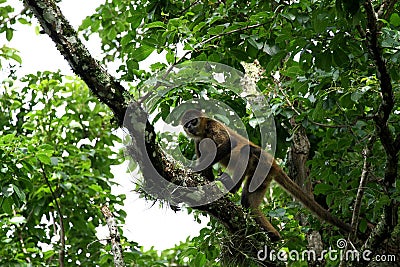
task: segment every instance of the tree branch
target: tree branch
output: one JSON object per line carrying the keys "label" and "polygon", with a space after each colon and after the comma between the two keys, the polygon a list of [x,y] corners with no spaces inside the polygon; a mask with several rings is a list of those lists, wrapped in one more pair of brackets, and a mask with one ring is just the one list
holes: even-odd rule
{"label": "tree branch", "polygon": [[25,12],[28,10],[25,6],[22,10],[13,16],[5,19],[2,21],[0,21],[0,24],[6,24],[12,21],[13,20],[14,20],[19,16],[25,14]]}
{"label": "tree branch", "polygon": [[349,240],[353,240],[353,239],[356,235],[357,230],[358,228],[359,218],[361,206],[362,199],[364,194],[364,190],[367,182],[367,178],[368,176],[371,163],[368,160],[372,153],[372,148],[375,141],[375,136],[369,138],[368,143],[363,151],[363,158],[364,158],[362,171],[359,184],[355,202],[354,204],[351,225],[353,232],[349,234]]}
{"label": "tree branch", "polygon": [[[119,125],[124,125],[128,130],[132,138],[132,145],[127,148],[129,154],[139,165],[143,175],[146,189],[157,193],[155,197],[177,203],[188,201],[194,196],[186,195],[174,197],[169,190],[168,183],[172,182],[181,188],[202,186],[207,182],[205,178],[179,167],[164,154],[156,142],[154,129],[148,120],[148,115],[141,107],[140,103],[132,102],[128,111],[127,97],[127,92],[90,54],[78,37],[76,32],[65,18],[53,0],[24,0],[25,4],[32,10],[47,34],[51,37],[60,53],[64,56],[76,74],[80,76],[94,94],[113,111]],[[258,262],[257,257],[259,250],[269,243],[265,233],[260,230],[258,225],[249,223],[245,212],[225,196],[218,200],[195,208],[206,212],[217,218],[235,238],[231,240],[230,247],[238,249],[246,249],[247,255],[241,254],[243,261],[250,260]],[[269,266],[276,266],[280,263],[260,262]],[[154,182],[154,178],[160,176],[164,179]]]}
{"label": "tree branch", "polygon": [[120,241],[120,236],[115,218],[108,207],[108,206],[104,205],[101,209],[101,211],[105,217],[107,225],[109,230],[112,248],[112,252],[114,257],[114,266],[117,267],[121,267],[125,266],[124,259],[123,261],[123,256],[122,247]]}
{"label": "tree branch", "polygon": [[[382,217],[364,245],[362,249],[363,251],[367,249],[376,252],[376,248],[380,246],[384,240],[388,238],[398,222],[398,218],[397,209],[398,203],[392,196],[396,189],[396,180],[398,172],[398,157],[399,147],[397,144],[398,139],[394,140],[391,130],[389,128],[388,120],[393,111],[394,105],[394,97],[391,79],[386,63],[383,57],[380,45],[378,39],[379,34],[378,15],[374,10],[371,0],[365,0],[364,5],[367,21],[366,39],[369,52],[374,60],[376,66],[377,76],[379,80],[382,100],[374,117],[377,135],[384,148],[387,157],[386,161],[384,179],[384,189],[390,200],[388,204],[384,206]],[[387,5],[394,1],[384,1]],[[386,13],[387,17],[390,13]]]}
{"label": "tree branch", "polygon": [[392,13],[394,8],[394,6],[397,2],[397,0],[383,0],[383,2],[380,6],[377,12],[378,17],[387,20]]}

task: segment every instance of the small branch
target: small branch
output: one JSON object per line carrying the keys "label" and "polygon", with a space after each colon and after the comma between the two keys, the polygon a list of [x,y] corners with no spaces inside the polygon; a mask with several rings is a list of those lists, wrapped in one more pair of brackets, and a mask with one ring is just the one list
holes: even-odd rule
{"label": "small branch", "polygon": [[[377,12],[378,17],[383,19],[387,20],[392,13],[394,8],[394,6],[397,2],[397,0],[384,0],[380,7],[379,8]],[[383,25],[382,23],[381,25]]]}
{"label": "small branch", "polygon": [[13,16],[3,20],[3,21],[0,22],[0,24],[6,24],[10,22],[10,21],[15,19],[19,16],[24,14],[28,9],[27,7],[24,7],[21,11]]}
{"label": "small branch", "polygon": [[105,217],[107,225],[109,229],[110,236],[112,248],[112,252],[114,256],[114,266],[117,267],[124,267],[125,265],[123,258],[122,246],[121,245],[120,241],[120,237],[115,217],[113,215],[109,209],[105,204],[101,209],[101,211]]}
{"label": "small branch", "polygon": [[308,121],[312,122],[311,123],[321,127],[328,128],[348,128],[352,126],[349,125],[341,124],[335,125],[325,124],[316,122],[310,119]]}
{"label": "small branch", "polygon": [[223,36],[238,32],[247,30],[259,27],[264,25],[266,23],[259,23],[257,24],[251,25],[236,29],[213,36],[199,43],[195,48],[200,47],[207,43],[208,43],[215,39],[223,37]]}
{"label": "small branch", "polygon": [[349,240],[353,240],[353,239],[356,235],[356,234],[358,227],[361,204],[364,193],[364,189],[366,188],[367,178],[368,176],[371,163],[367,160],[371,155],[372,148],[376,138],[374,136],[369,138],[368,143],[363,151],[363,166],[356,198],[354,205],[352,217],[351,224],[353,230],[354,231],[349,234]]}
{"label": "small branch", "polygon": [[[266,23],[258,23],[260,24],[256,24],[248,26],[247,26],[233,30],[216,35],[209,38],[195,45],[193,49],[186,52],[182,57],[175,61],[175,63],[169,68],[171,69],[176,65],[180,63],[189,55],[194,51],[198,50],[199,49],[204,45],[214,40],[215,39],[223,37],[223,36],[238,32],[243,31],[250,29],[256,28],[264,25]],[[166,72],[168,73],[170,70]]]}
{"label": "small branch", "polygon": [[18,233],[18,238],[20,242],[22,250],[23,253],[27,255],[25,258],[27,262],[27,263],[31,264],[32,263],[31,259],[28,255],[28,252],[25,246],[24,241],[22,234],[22,233],[20,230]]}
{"label": "small branch", "polygon": [[295,115],[300,115],[301,113],[297,110],[295,106],[290,100],[289,96],[287,95],[285,91],[282,87],[281,81],[277,79],[277,78],[272,75],[271,74],[272,80],[273,78],[274,83],[280,92],[284,95],[286,103],[290,106],[289,107],[297,114]]}
{"label": "small branch", "polygon": [[181,11],[177,14],[175,15],[170,16],[172,17],[179,17],[185,13],[191,8],[201,2],[199,1],[201,0],[196,0],[187,7]]}
{"label": "small branch", "polygon": [[60,227],[59,231],[60,237],[60,242],[61,242],[59,254],[59,267],[63,267],[65,263],[65,232],[63,220],[63,214],[61,210],[60,204],[52,188],[45,171],[44,168],[43,163],[38,160],[40,164],[40,165],[46,185],[49,187],[53,201],[55,202],[56,208],[59,218],[59,223]]}

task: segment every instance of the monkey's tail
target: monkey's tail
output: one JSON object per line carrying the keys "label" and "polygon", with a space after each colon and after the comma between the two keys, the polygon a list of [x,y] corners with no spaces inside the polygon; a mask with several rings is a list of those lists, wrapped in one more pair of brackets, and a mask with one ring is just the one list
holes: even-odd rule
{"label": "monkey's tail", "polygon": [[328,211],[321,206],[312,198],[301,189],[296,183],[292,181],[282,169],[276,164],[276,168],[271,168],[272,174],[274,177],[275,181],[290,193],[306,207],[312,211],[316,215],[323,220],[333,225],[338,227],[341,231],[347,234],[352,231],[352,227],[348,224],[345,223],[338,218],[334,216]]}

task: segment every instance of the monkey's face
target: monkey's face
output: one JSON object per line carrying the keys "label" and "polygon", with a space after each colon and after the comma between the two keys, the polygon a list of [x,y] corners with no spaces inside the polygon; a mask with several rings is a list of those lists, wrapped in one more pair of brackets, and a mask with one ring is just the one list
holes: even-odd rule
{"label": "monkey's face", "polygon": [[187,122],[183,125],[185,132],[191,137],[199,137],[201,136],[200,123],[200,119],[198,118],[194,118]]}
{"label": "monkey's face", "polygon": [[181,119],[181,125],[183,125],[185,131],[188,136],[192,138],[197,138],[202,137],[203,133],[203,130],[201,126],[201,122],[205,119],[202,112],[198,110],[193,109],[191,110],[187,110]]}

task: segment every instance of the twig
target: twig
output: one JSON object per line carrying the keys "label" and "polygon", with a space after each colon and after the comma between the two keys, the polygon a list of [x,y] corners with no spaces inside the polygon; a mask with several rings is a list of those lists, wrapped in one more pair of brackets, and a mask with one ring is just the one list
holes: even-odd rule
{"label": "twig", "polygon": [[191,8],[196,5],[200,2],[200,0],[196,0],[187,7],[178,13],[177,15],[173,15],[173,17],[178,17],[185,13]]}
{"label": "twig", "polygon": [[27,7],[24,7],[21,11],[13,16],[3,20],[4,21],[0,21],[0,24],[6,24],[12,20],[17,18],[19,16],[24,14],[28,9]]}
{"label": "twig", "polygon": [[217,38],[221,38],[223,36],[238,32],[243,31],[250,29],[256,28],[264,25],[266,23],[260,23],[252,25],[251,25],[236,29],[213,36],[199,43],[195,48],[200,47],[207,43],[208,43]]}
{"label": "twig", "polygon": [[341,124],[335,125],[325,124],[313,121],[314,120],[309,119],[307,120],[311,122],[311,123],[321,127],[330,128],[347,128],[352,126],[349,125]]}
{"label": "twig", "polygon": [[44,179],[46,183],[50,190],[52,198],[55,203],[57,212],[58,212],[60,228],[59,233],[60,231],[60,240],[61,244],[59,254],[59,267],[63,267],[65,263],[65,233],[63,219],[63,215],[61,211],[60,204],[52,188],[45,171],[44,168],[43,163],[38,160],[40,164],[41,170],[42,170]]}

